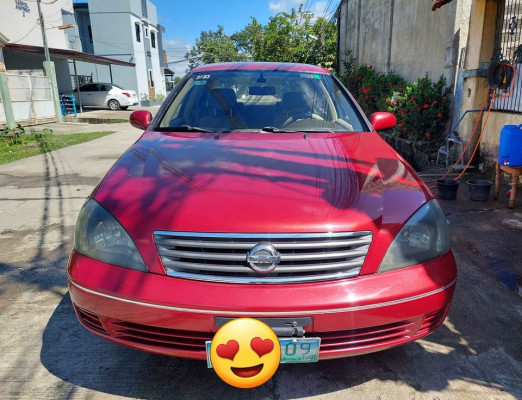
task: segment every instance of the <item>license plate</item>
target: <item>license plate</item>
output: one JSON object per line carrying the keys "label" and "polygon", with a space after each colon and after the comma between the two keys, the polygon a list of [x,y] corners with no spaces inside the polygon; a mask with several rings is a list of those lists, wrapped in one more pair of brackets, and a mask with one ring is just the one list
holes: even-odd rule
{"label": "license plate", "polygon": [[[321,338],[279,338],[279,342],[281,347],[281,359],[280,363],[304,363],[317,362],[318,358]],[[205,341],[206,348],[207,364],[208,368],[212,368],[210,356],[211,341]]]}
{"label": "license plate", "polygon": [[278,338],[281,346],[281,363],[300,363],[317,362],[319,353],[320,342],[321,338]]}

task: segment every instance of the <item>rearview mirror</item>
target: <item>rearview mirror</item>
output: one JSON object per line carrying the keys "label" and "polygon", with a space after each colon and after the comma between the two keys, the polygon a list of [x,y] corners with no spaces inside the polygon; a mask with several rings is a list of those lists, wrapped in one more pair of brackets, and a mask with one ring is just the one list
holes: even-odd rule
{"label": "rearview mirror", "polygon": [[392,128],[396,125],[397,121],[395,116],[391,113],[387,112],[377,112],[371,115],[371,122],[372,126],[375,131],[383,130]]}
{"label": "rearview mirror", "polygon": [[276,94],[276,88],[273,86],[250,86],[249,89],[249,95],[259,95],[263,96],[274,95]]}
{"label": "rearview mirror", "polygon": [[132,126],[139,129],[145,130],[150,123],[152,119],[152,115],[149,111],[143,110],[137,110],[139,111],[135,111],[131,114],[129,119]]}

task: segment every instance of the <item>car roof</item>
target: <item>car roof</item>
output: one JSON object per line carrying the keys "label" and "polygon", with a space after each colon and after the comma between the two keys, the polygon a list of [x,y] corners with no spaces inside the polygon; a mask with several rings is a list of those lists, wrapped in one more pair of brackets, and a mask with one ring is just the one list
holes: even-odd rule
{"label": "car roof", "polygon": [[194,68],[191,72],[194,73],[198,73],[214,71],[247,71],[251,70],[262,71],[292,71],[316,73],[326,74],[330,74],[329,71],[321,67],[307,64],[289,63],[267,62],[232,62],[228,63],[218,63],[205,65]]}
{"label": "car roof", "polygon": [[100,84],[112,86],[114,86],[117,84],[105,82],[89,82],[91,83],[86,83],[79,86],[83,86],[93,84]]}

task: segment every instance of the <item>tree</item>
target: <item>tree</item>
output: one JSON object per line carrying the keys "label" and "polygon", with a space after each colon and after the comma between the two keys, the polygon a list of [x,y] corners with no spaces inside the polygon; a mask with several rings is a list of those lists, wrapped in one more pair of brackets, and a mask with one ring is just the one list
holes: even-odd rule
{"label": "tree", "polygon": [[191,69],[199,65],[204,64],[220,62],[225,62],[242,61],[246,59],[239,52],[234,42],[231,37],[225,34],[223,26],[218,25],[218,31],[202,31],[199,39],[197,40],[195,45],[190,51],[186,53],[185,57],[189,62],[189,68]]}
{"label": "tree", "polygon": [[223,27],[218,25],[218,31],[214,32],[210,31],[201,33],[200,39],[196,41],[196,46],[185,56],[189,61],[189,67],[192,68],[198,65],[215,62],[238,61],[245,61],[249,60],[258,61],[290,62],[316,64],[330,69],[334,68],[336,53],[336,25],[322,18],[314,19],[314,15],[309,11],[304,10],[302,4],[298,9],[294,9],[289,13],[283,12],[271,17],[265,26],[261,25],[255,18],[244,28],[230,36],[224,34]]}

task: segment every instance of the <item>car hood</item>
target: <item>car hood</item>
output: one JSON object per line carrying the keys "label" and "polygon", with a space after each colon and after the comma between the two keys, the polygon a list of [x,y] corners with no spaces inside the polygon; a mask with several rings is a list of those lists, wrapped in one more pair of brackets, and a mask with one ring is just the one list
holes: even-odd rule
{"label": "car hood", "polygon": [[400,227],[431,195],[408,164],[375,133],[313,134],[308,135],[275,133],[267,134],[223,134],[219,137],[204,133],[168,133],[148,132],[130,148],[114,166],[96,190],[94,198],[118,219],[131,235],[139,247],[150,246],[154,231],[225,232],[247,233],[322,232],[371,230],[375,234],[383,229],[393,237]]}

